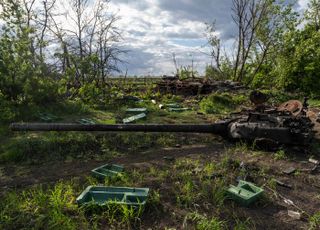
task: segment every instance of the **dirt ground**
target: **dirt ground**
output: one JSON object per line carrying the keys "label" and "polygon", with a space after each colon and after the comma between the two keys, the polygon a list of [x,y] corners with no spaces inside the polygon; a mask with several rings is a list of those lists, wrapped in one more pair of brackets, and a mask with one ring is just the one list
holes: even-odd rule
{"label": "dirt ground", "polygon": [[[254,223],[254,229],[308,229],[308,216],[320,210],[320,168],[310,171],[315,165],[307,161],[312,154],[315,159],[320,159],[320,153],[311,153],[308,149],[302,148],[290,148],[286,150],[287,159],[275,159],[274,152],[257,151],[256,154],[248,154],[245,149],[237,149],[233,159],[244,163],[248,169],[248,175],[256,169],[264,168],[266,173],[255,178],[253,182],[260,185],[265,185],[272,178],[289,186],[277,184],[275,188],[264,186],[265,193],[273,200],[263,206],[255,205],[248,207],[242,207],[231,201],[227,200],[221,213],[223,219],[230,219],[232,215],[245,219],[250,218]],[[118,157],[108,161],[88,160],[73,159],[72,161],[58,162],[49,162],[39,165],[8,164],[0,165],[0,195],[11,189],[17,190],[24,189],[37,184],[53,184],[62,179],[84,178],[90,174],[90,170],[103,164],[112,163],[124,165],[127,171],[137,169],[141,171],[146,170],[152,166],[158,168],[170,168],[170,162],[166,161],[164,157],[196,159],[202,162],[218,162],[222,161],[226,153],[234,148],[236,144],[218,139],[211,144],[180,146],[171,148],[155,149],[144,152]],[[154,178],[145,177],[141,185],[160,191],[164,211],[161,216],[153,217],[147,214],[143,215],[142,228],[146,229],[164,229],[170,227],[181,228],[184,220],[178,217],[184,216],[186,213],[172,204],[168,190],[172,186],[169,182],[161,184],[155,183]],[[319,109],[312,109],[309,115],[315,124],[315,143],[320,143],[320,123],[316,122],[315,114],[319,113]],[[296,220],[288,216],[288,210],[304,212],[301,219]],[[294,168],[299,172],[288,175],[282,172],[290,167]],[[294,203],[289,205],[286,199]],[[210,206],[206,211],[210,214]]]}
{"label": "dirt ground", "polygon": [[[254,156],[246,154],[246,152],[238,152],[236,158],[240,160],[252,168],[268,168],[266,175],[292,186],[292,188],[288,188],[281,186],[276,187],[277,193],[265,188],[265,192],[272,197],[274,197],[274,201],[266,206],[255,206],[247,208],[238,206],[231,201],[227,201],[224,207],[227,209],[234,210],[238,217],[250,218],[254,221],[256,229],[307,229],[308,224],[306,215],[300,220],[294,220],[288,216],[288,210],[292,210],[297,211],[302,210],[307,213],[313,213],[320,210],[320,203],[319,196],[320,186],[319,169],[311,173],[307,172],[302,172],[297,175],[287,175],[282,172],[287,168],[292,167],[303,170],[313,168],[312,164],[308,162],[308,156],[295,151],[290,156],[290,160],[275,160],[272,153],[264,153]],[[108,162],[104,162],[92,160],[75,160],[71,162],[54,162],[43,165],[26,166],[8,165],[2,165],[0,169],[1,175],[0,187],[2,192],[9,188],[22,189],[35,184],[46,184],[54,183],[62,179],[87,176],[92,169],[104,163],[115,163],[124,165],[130,170],[137,168],[142,169],[152,166],[161,167],[169,164],[162,158],[165,156],[170,156],[178,159],[182,157],[200,159],[205,162],[213,161],[214,162],[220,161],[227,148],[233,145],[228,143],[221,143],[217,142],[209,145],[202,145],[182,146],[178,148],[172,148],[160,149],[123,157],[116,158]],[[144,217],[143,225],[146,229],[150,227],[158,226],[157,228],[162,229],[166,226],[182,226],[181,219],[172,218],[172,214],[181,211],[176,209],[170,202],[171,197],[166,197],[166,190],[169,185],[155,184],[152,180],[148,181],[148,176],[143,184],[153,189],[158,189],[163,196],[162,201],[164,205],[164,212],[161,217],[156,219]],[[289,199],[294,202],[294,206],[285,203],[283,199]],[[258,184],[264,183],[268,178],[259,178]],[[223,215],[230,215],[230,212],[223,212]]]}

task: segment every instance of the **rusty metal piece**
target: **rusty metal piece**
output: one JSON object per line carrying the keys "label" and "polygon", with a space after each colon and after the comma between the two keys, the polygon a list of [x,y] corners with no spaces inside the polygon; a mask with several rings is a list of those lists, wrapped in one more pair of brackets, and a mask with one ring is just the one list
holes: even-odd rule
{"label": "rusty metal piece", "polygon": [[289,112],[293,115],[296,116],[300,115],[300,114],[303,110],[303,104],[298,100],[290,100],[286,102],[285,102],[278,107],[277,110],[277,111],[282,112]]}

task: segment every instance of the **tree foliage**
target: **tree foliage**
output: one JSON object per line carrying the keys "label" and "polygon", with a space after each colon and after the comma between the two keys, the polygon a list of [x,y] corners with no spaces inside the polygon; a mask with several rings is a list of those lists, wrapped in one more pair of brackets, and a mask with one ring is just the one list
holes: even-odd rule
{"label": "tree foliage", "polygon": [[285,88],[292,91],[296,90],[300,90],[308,94],[315,94],[319,95],[320,91],[319,87],[320,81],[320,20],[319,15],[320,3],[317,1],[311,1],[308,11],[306,11],[305,19],[307,20],[307,24],[302,29],[293,31],[286,34],[283,48],[281,53],[279,53],[279,62],[276,73],[279,73],[279,84]]}
{"label": "tree foliage", "polygon": [[[88,84],[92,84],[99,90],[106,87],[108,75],[112,72],[118,70],[117,65],[120,60],[119,56],[123,51],[115,45],[122,38],[115,25],[118,18],[107,10],[109,1],[96,0],[92,2],[85,0],[71,0],[65,1],[67,14],[63,16],[57,6],[57,0],[16,0],[2,0],[0,4],[0,18],[2,26],[0,33],[0,91],[3,98],[16,104],[29,103],[41,104],[55,101],[61,95],[73,96],[77,95],[81,96],[81,87],[88,88]],[[71,25],[66,25],[66,21]]]}

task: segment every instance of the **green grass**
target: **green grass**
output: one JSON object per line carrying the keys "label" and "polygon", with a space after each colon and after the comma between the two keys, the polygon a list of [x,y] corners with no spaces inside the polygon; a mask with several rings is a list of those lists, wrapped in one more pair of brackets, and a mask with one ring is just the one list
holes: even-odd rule
{"label": "green grass", "polygon": [[287,159],[287,156],[284,150],[282,149],[278,150],[275,154],[274,152],[274,159],[277,160],[283,160]]}
{"label": "green grass", "polygon": [[200,103],[200,107],[201,111],[207,114],[228,114],[233,111],[235,110],[241,105],[248,101],[247,97],[243,95],[234,95],[227,93],[218,94],[220,93],[214,93],[203,99]]}
{"label": "green grass", "polygon": [[[0,229],[78,229],[100,229],[100,225],[107,225],[119,228],[127,228],[133,225],[139,224],[139,219],[144,209],[109,203],[103,208],[93,205],[78,207],[74,201],[84,188],[84,184],[90,184],[90,180],[85,183],[75,180],[70,181],[62,181],[51,187],[51,186],[45,188],[41,185],[18,192],[13,191],[6,194],[0,205]],[[159,202],[153,192],[151,199],[153,203]]]}
{"label": "green grass", "polygon": [[311,230],[315,230],[320,228],[320,213],[319,211],[317,212],[313,215],[310,217],[309,218],[309,229]]}
{"label": "green grass", "polygon": [[[175,161],[170,162],[162,161],[162,157],[155,162],[147,162],[145,167],[135,166],[118,176],[100,181],[89,176],[70,180],[65,180],[51,184],[37,185],[28,188],[16,190],[5,190],[1,196],[0,209],[0,229],[33,229],[138,229],[151,222],[157,223],[170,219],[170,224],[178,228],[183,224],[190,229],[255,229],[255,223],[247,216],[237,217],[238,210],[234,203],[225,199],[225,190],[230,184],[234,184],[237,176],[245,174],[239,168],[241,161],[237,155],[244,154],[252,159],[263,154],[253,151],[254,146],[239,142],[236,146],[222,150],[218,160],[209,160],[199,153],[189,157],[176,157]],[[173,147],[177,144],[184,145],[211,143],[214,138],[209,135],[158,133],[84,133],[80,132],[60,133],[55,132],[47,133],[10,133],[7,128],[9,118],[4,125],[0,125],[0,133],[6,138],[0,148],[0,159],[2,163],[14,162],[18,164],[40,164],[53,161],[84,160],[90,159],[107,161],[118,156],[136,156],[140,154],[149,155],[155,148]],[[49,108],[32,108],[30,113],[24,108],[17,121],[37,121],[37,112],[47,112],[59,116],[62,122],[72,122],[82,118],[90,118],[99,123],[108,124],[113,124],[120,121],[125,114],[125,109],[129,107],[146,107],[149,111],[147,119],[137,123],[207,123],[216,119],[220,115],[224,115],[236,110],[242,105],[247,105],[247,96],[226,93],[220,94],[213,94],[203,98],[199,104],[199,98],[187,101],[178,96],[153,94],[159,103],[167,103],[178,102],[192,110],[179,113],[172,113],[165,110],[161,110],[150,102],[150,91],[133,93],[145,100],[140,103],[120,101],[115,107],[110,104],[95,106],[88,106],[78,101],[64,103],[55,105]],[[111,186],[150,187],[150,194],[144,210],[136,210],[123,206],[117,206],[111,203],[104,209],[94,206],[79,208],[74,201],[87,185],[102,184]],[[319,213],[315,213],[309,220],[310,229],[317,229],[319,225]],[[272,194],[267,194],[264,200],[257,202],[256,207],[261,208],[267,205],[272,205]],[[267,170],[263,168],[251,175],[256,179],[266,178]],[[282,149],[274,154],[275,160],[286,159],[286,154]],[[275,182],[272,178],[265,182],[271,189],[276,187]],[[276,100],[280,101],[285,98],[278,94]],[[206,115],[197,114],[200,108]],[[218,174],[222,177],[212,177],[213,174]]]}
{"label": "green grass", "polygon": [[[80,222],[82,227],[86,227],[88,223],[81,209],[78,209],[74,202],[75,200],[75,195],[78,191],[74,188],[80,186],[75,184],[76,183],[72,181],[65,183],[61,182],[49,189],[45,189],[41,186],[37,186],[33,188],[25,190],[21,193],[15,192],[11,192],[5,196],[4,200],[0,205],[0,228],[7,229],[37,228],[48,229],[74,229]],[[81,222],[74,218],[71,216],[76,216]]]}
{"label": "green grass", "polygon": [[200,214],[197,212],[191,212],[185,217],[184,224],[184,228],[188,230],[188,226],[187,222],[190,221],[194,224],[194,228],[197,230],[209,230],[207,229],[214,230],[222,230],[226,229],[226,223],[223,221],[222,221],[215,217],[208,217],[205,215]]}

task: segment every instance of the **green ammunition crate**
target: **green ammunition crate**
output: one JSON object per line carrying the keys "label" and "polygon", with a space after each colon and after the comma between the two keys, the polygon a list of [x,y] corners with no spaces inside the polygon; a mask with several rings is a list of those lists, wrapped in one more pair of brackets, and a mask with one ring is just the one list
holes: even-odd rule
{"label": "green ammunition crate", "polygon": [[94,121],[91,119],[84,119],[86,118],[78,120],[78,123],[85,125],[89,125],[96,124],[95,121]]}
{"label": "green ammunition crate", "polygon": [[124,118],[123,121],[124,124],[131,123],[140,119],[142,119],[146,117],[146,114],[145,113],[141,113],[127,118]]}
{"label": "green ammunition crate", "polygon": [[181,112],[191,110],[188,108],[169,108],[168,111],[173,112]]}
{"label": "green ammunition crate", "polygon": [[130,113],[147,113],[147,109],[145,108],[129,108],[125,110],[127,111],[125,112]]}
{"label": "green ammunition crate", "polygon": [[94,186],[88,186],[76,200],[78,205],[92,204],[96,204],[102,206],[110,203],[122,205],[135,206],[142,206],[146,203],[149,191],[149,188],[140,188],[118,187]]}
{"label": "green ammunition crate", "polygon": [[119,165],[113,164],[106,164],[91,170],[92,175],[97,178],[103,180],[107,177],[112,177],[117,175],[122,172],[123,172],[124,167]]}
{"label": "green ammunition crate", "polygon": [[51,122],[55,121],[59,119],[60,118],[56,116],[49,113],[38,113],[38,116],[42,121],[47,122]]}
{"label": "green ammunition crate", "polygon": [[165,104],[165,107],[170,108],[181,108],[181,105],[177,103],[168,103],[170,104]]}
{"label": "green ammunition crate", "polygon": [[244,206],[247,206],[254,202],[262,195],[264,191],[262,188],[258,187],[252,183],[240,180],[237,186],[230,185],[230,186],[227,191],[227,196]]}

